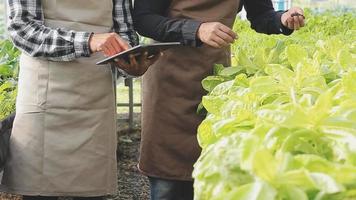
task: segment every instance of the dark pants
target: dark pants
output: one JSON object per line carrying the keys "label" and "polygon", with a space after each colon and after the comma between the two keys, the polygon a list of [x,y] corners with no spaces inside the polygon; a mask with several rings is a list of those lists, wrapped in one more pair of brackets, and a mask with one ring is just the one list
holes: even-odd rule
{"label": "dark pants", "polygon": [[[58,200],[58,197],[54,197],[38,196],[23,196],[23,200]],[[101,197],[74,197],[73,200],[102,200],[105,198]]]}
{"label": "dark pants", "polygon": [[150,177],[149,177],[151,192],[151,200],[193,200],[194,195],[193,182],[191,181],[186,181],[168,180]]}

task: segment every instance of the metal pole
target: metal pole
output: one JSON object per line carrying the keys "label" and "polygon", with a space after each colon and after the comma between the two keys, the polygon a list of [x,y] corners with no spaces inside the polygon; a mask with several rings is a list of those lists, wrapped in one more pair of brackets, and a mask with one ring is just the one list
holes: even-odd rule
{"label": "metal pole", "polygon": [[129,120],[128,118],[129,124],[129,130],[133,130],[134,124],[133,120],[134,116],[134,105],[133,88],[133,79],[130,78],[125,80],[126,84],[129,88]]}

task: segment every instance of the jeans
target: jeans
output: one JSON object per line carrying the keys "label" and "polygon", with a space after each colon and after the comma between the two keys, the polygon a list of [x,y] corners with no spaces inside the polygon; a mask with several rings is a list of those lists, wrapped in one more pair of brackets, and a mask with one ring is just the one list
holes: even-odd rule
{"label": "jeans", "polygon": [[194,196],[193,182],[191,181],[186,181],[168,180],[150,177],[149,178],[151,193],[151,200],[193,200]]}

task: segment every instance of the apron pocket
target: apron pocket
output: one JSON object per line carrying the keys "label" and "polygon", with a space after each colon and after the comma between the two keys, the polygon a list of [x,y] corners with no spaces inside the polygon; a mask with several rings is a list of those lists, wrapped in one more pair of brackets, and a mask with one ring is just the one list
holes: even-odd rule
{"label": "apron pocket", "polygon": [[17,112],[39,112],[44,110],[47,98],[48,74],[48,61],[42,60],[35,58],[33,58],[23,54],[20,59],[20,68],[18,88],[17,105]]}

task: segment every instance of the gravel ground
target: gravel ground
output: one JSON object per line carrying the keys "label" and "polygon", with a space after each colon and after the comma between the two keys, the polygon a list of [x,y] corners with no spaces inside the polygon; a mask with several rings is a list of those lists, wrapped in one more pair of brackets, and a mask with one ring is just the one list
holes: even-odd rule
{"label": "gravel ground", "polygon": [[118,195],[113,198],[107,198],[113,200],[145,200],[149,199],[149,186],[147,178],[140,174],[137,168],[138,151],[140,140],[140,131],[136,131],[133,133],[127,133],[123,135],[119,138],[119,157],[118,162],[119,170],[118,187],[119,185],[118,191]]}
{"label": "gravel ground", "polygon": [[[143,176],[138,172],[137,165],[138,156],[139,152],[140,136],[140,129],[138,121],[139,116],[135,116],[136,127],[134,131],[128,131],[127,124],[120,126],[118,144],[118,171],[119,175],[118,180],[118,194],[114,196],[106,198],[108,200],[149,200],[149,187],[148,183],[147,178]],[[0,193],[0,200],[22,200],[22,198],[18,196],[9,195],[9,194]],[[66,200],[71,198],[62,198],[62,200]]]}

